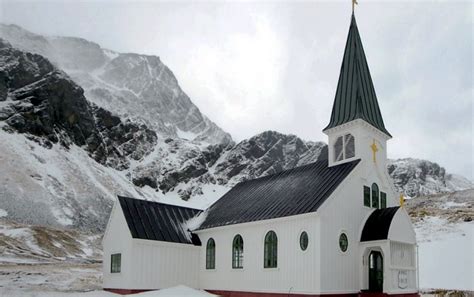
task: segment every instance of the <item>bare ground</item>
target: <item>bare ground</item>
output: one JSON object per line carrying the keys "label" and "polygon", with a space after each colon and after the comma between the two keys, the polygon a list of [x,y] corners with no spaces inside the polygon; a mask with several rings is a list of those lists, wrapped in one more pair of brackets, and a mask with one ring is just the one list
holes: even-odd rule
{"label": "bare ground", "polygon": [[0,288],[6,291],[11,290],[17,291],[24,289],[30,291],[57,291],[64,292],[101,290],[102,280],[102,269],[100,263],[88,264],[67,263],[41,264],[13,264],[0,266]]}

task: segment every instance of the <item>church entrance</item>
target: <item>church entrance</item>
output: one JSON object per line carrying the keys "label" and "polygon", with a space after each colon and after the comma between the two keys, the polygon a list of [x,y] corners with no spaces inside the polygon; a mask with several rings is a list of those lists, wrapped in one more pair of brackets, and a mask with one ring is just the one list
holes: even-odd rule
{"label": "church entrance", "polygon": [[382,292],[383,290],[383,257],[380,251],[371,251],[369,257],[369,291],[374,292]]}

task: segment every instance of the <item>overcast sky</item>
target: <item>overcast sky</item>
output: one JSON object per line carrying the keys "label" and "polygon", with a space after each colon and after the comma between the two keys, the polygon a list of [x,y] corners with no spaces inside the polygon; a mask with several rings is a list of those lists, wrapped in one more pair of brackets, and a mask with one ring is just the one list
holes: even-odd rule
{"label": "overcast sky", "polygon": [[[295,134],[306,140],[328,140],[321,131],[329,120],[350,20],[351,0],[324,2],[309,1],[249,2],[180,2],[54,1],[0,1],[0,22],[18,24],[35,33],[83,37],[112,50],[157,55],[171,68],[184,90],[201,111],[239,141],[266,130]],[[436,161],[449,171],[473,178],[473,67],[472,2],[438,2],[370,1],[360,0],[356,10],[356,18],[386,126],[393,136],[388,145],[390,158],[413,157]]]}

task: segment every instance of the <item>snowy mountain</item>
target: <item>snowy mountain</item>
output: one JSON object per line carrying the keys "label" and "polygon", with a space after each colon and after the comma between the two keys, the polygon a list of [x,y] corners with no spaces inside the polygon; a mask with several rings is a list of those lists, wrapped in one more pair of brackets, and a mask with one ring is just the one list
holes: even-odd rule
{"label": "snowy mountain", "polygon": [[410,197],[430,195],[432,194],[458,191],[473,188],[474,186],[473,182],[461,176],[453,174],[447,174],[444,168],[436,163],[425,160],[406,158],[405,159],[389,160],[387,168],[396,188],[401,192]]}
{"label": "snowy mountain", "polygon": [[[0,36],[9,41],[0,41],[0,173],[0,216],[23,223],[73,228],[101,232],[106,225],[111,206],[117,194],[205,209],[238,182],[274,173],[327,157],[327,146],[322,142],[304,141],[296,136],[267,131],[235,144],[228,134],[207,119],[181,90],[173,74],[157,57],[132,54],[121,54],[103,49],[98,45],[79,38],[45,37],[28,32],[14,25],[0,25]],[[410,196],[472,188],[472,182],[461,177],[446,174],[445,170],[435,163],[413,159],[391,160],[388,169],[398,189]]]}
{"label": "snowy mountain", "polygon": [[210,144],[227,144],[232,142],[231,136],[220,128],[201,113],[179,86],[175,76],[167,66],[162,63],[159,57],[127,53],[119,53],[104,49],[97,44],[80,38],[68,37],[46,37],[29,32],[16,25],[6,25],[0,24],[0,37],[8,41],[16,48],[44,56],[60,69],[64,71],[77,83],[84,89],[85,97],[90,101],[124,119],[129,119],[142,122],[161,135],[174,138],[179,137],[190,140],[203,141]]}

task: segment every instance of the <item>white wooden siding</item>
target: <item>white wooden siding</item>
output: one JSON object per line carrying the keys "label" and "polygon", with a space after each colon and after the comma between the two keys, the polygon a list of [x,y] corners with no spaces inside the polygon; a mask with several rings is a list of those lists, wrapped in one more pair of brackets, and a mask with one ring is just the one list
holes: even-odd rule
{"label": "white wooden siding", "polygon": [[133,239],[132,246],[133,260],[131,277],[131,281],[136,288],[149,289],[161,289],[180,285],[184,285],[195,288],[199,287],[198,275],[199,255],[200,247],[191,245],[139,239]]}
{"label": "white wooden siding", "polygon": [[[114,204],[108,226],[104,234],[103,243],[103,288],[114,288],[129,289],[134,288],[134,284],[131,281],[131,267],[132,263],[131,258],[133,255],[131,246],[132,238],[119,203],[117,200]],[[117,253],[121,254],[121,273],[110,273],[111,259],[111,255]]]}
{"label": "white wooden siding", "polygon": [[[319,250],[320,240],[319,219],[315,213],[297,216],[215,228],[198,232],[203,244],[200,255],[200,284],[203,289],[262,292],[295,293],[310,293],[319,292],[320,282]],[[272,230],[276,232],[278,239],[278,268],[264,268],[264,238],[267,232]],[[244,269],[232,269],[232,242],[235,234],[240,234],[244,242]],[[205,270],[206,252],[205,248],[207,241],[211,236],[216,242],[216,270]],[[302,231],[307,231],[309,238],[309,243],[306,251],[300,250],[299,237]]]}

